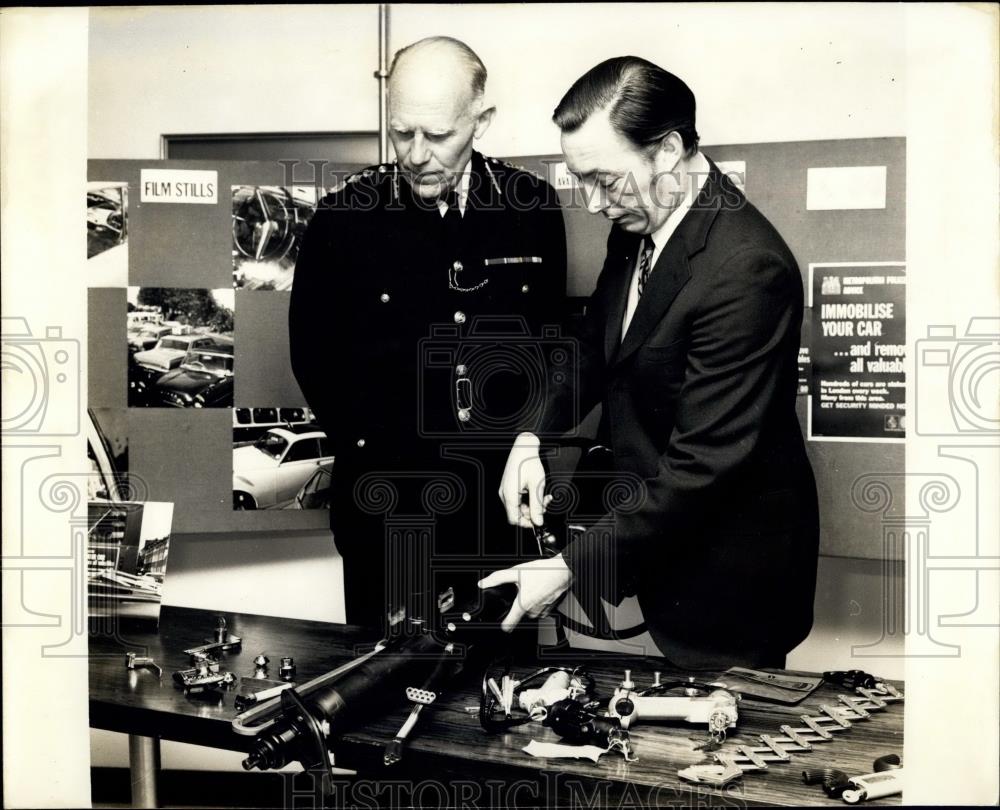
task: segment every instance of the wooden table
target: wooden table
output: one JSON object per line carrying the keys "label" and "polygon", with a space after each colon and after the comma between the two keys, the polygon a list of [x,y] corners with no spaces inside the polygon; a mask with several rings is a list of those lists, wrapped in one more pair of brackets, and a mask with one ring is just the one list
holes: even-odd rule
{"label": "wooden table", "polygon": [[[425,711],[400,763],[388,769],[381,763],[384,744],[394,737],[408,713],[408,705],[386,706],[384,715],[343,736],[336,747],[337,766],[356,769],[362,780],[337,777],[336,788],[349,794],[338,806],[362,804],[505,806],[708,805],[723,804],[844,806],[842,801],[827,798],[821,787],[804,785],[801,770],[810,767],[832,767],[853,775],[870,774],[874,758],[902,752],[903,706],[896,703],[804,754],[794,754],[791,763],[771,765],[767,772],[750,774],[720,790],[680,781],[677,770],[707,760],[692,740],[703,732],[690,725],[638,724],[630,734],[638,762],[626,763],[619,754],[605,754],[599,761],[534,759],[521,750],[529,741],[558,742],[553,732],[534,722],[495,736],[486,735],[467,708],[478,704],[478,684],[466,681]],[[219,701],[187,696],[172,682],[172,672],[191,666],[183,650],[205,643],[222,614],[232,634],[243,638],[241,651],[222,653],[224,667],[247,679],[253,674],[253,657],[262,652],[269,656],[274,674],[281,656],[294,656],[299,684],[346,663],[373,640],[356,627],[301,620],[164,607],[158,633],[122,632],[119,638],[93,634],[90,643],[90,726],[129,734],[134,805],[155,806],[160,739],[246,752],[254,738],[236,735],[231,728],[234,693],[223,693]],[[723,751],[741,743],[757,745],[761,733],[778,735],[781,723],[799,724],[799,714],[815,714],[818,703],[834,703],[842,689],[825,685],[796,707],[742,701],[738,727],[731,732]],[[609,654],[587,664],[601,695],[610,695],[628,667],[639,689],[651,683],[653,670],[662,670],[664,681],[677,674],[656,661]],[[164,672],[159,680],[152,671],[125,668],[125,651],[151,656]],[[526,660],[515,672],[526,675],[540,663]],[[540,662],[574,665],[580,662],[578,658]],[[699,680],[708,680],[719,673],[698,673]],[[882,801],[899,805],[899,795]]]}

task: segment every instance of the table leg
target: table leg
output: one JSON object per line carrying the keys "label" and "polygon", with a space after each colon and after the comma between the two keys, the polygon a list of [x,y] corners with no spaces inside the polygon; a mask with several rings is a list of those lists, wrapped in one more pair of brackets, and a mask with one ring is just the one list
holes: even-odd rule
{"label": "table leg", "polygon": [[160,740],[156,738],[129,734],[129,753],[132,806],[136,808],[158,808],[157,788],[160,765]]}

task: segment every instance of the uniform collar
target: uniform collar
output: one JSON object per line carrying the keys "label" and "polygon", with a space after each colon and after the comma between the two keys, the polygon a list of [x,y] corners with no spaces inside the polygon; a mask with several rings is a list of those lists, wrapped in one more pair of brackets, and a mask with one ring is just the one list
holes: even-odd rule
{"label": "uniform collar", "polygon": [[[459,176],[455,189],[458,199],[460,213],[464,216],[468,203],[469,193],[473,163],[473,158],[471,155],[469,160]],[[447,210],[447,204],[443,198],[437,202],[438,209],[443,216]]]}

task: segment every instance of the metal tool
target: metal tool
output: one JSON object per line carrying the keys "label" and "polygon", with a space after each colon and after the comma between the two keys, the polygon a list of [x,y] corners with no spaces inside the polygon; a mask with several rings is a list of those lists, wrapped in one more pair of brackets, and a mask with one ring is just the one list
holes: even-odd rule
{"label": "metal tool", "polygon": [[162,678],[162,670],[154,661],[151,657],[145,656],[139,656],[133,652],[126,653],[126,660],[125,664],[127,669],[132,670],[140,668],[148,668],[154,670],[157,678]]}
{"label": "metal tool", "polygon": [[279,669],[279,677],[284,680],[290,681],[295,678],[296,670],[293,657],[282,657]]}
{"label": "metal tool", "polygon": [[205,655],[239,648],[242,641],[241,637],[233,635],[229,633],[225,618],[220,616],[212,637],[206,644],[183,651],[192,657],[192,664],[195,664],[195,657],[200,654]]}
{"label": "metal tool", "polygon": [[282,691],[292,687],[293,683],[285,683],[278,686],[262,690],[249,695],[237,695],[234,699],[234,707],[237,712],[242,712],[255,706],[263,702],[279,696]]}
{"label": "metal tool", "polygon": [[427,690],[410,687],[405,690],[407,698],[415,704],[403,725],[400,729],[395,738],[386,745],[383,759],[385,766],[390,766],[401,760],[404,742],[416,724],[420,713],[426,705],[430,705],[437,697],[436,693]]}

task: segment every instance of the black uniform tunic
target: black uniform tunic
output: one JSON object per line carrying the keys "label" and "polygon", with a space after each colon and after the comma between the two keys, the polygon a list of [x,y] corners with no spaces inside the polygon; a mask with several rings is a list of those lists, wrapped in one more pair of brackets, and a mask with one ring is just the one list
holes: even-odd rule
{"label": "black uniform tunic", "polygon": [[345,565],[347,621],[379,626],[386,613],[405,606],[407,594],[432,592],[518,561],[524,533],[507,525],[497,493],[509,446],[520,427],[534,423],[549,387],[568,366],[572,348],[560,330],[566,287],[565,229],[553,188],[534,175],[474,151],[465,216],[442,216],[436,203],[418,198],[392,163],[365,169],[321,202],[305,236],[296,267],[289,317],[292,366],[300,387],[334,448],[335,464],[330,522]]}

